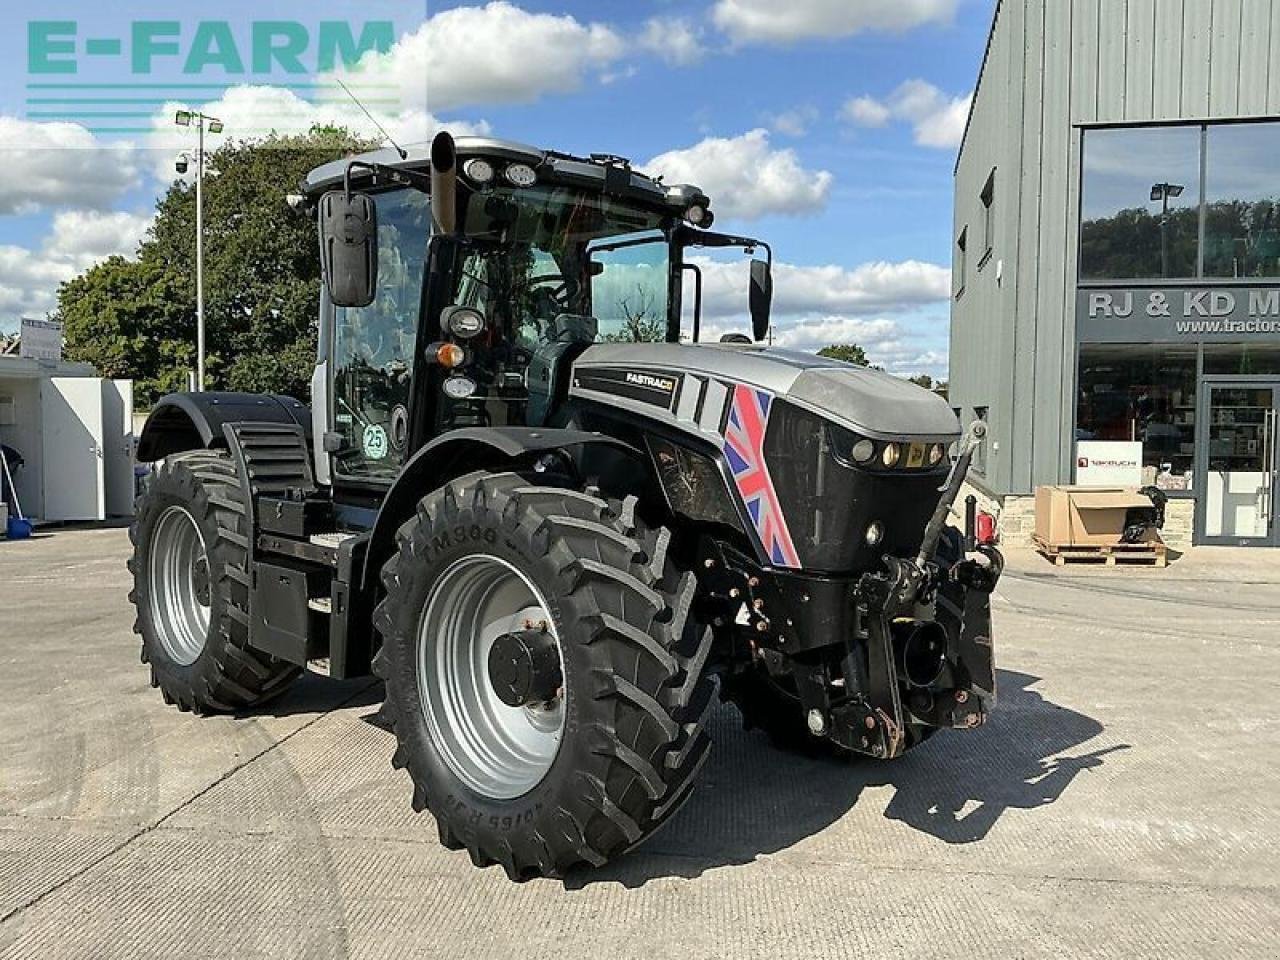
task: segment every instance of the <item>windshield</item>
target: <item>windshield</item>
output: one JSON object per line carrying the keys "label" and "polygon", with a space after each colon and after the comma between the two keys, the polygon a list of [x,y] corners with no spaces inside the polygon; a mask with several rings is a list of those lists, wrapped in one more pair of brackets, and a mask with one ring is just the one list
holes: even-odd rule
{"label": "windshield", "polygon": [[665,340],[669,277],[669,249],[660,212],[644,210],[599,193],[586,193],[572,188],[543,186],[524,189],[493,189],[466,197],[462,223],[468,240],[454,302],[481,308],[499,339],[529,349],[538,343],[565,339],[600,341]]}

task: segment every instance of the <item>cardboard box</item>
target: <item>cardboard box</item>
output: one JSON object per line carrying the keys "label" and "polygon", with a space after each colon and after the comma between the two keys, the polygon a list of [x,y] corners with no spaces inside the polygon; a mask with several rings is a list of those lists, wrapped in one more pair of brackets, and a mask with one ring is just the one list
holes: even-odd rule
{"label": "cardboard box", "polygon": [[1115,544],[1120,542],[1128,510],[1135,508],[1151,508],[1151,500],[1134,489],[1121,487],[1109,488],[1069,486],[1040,486],[1035,491],[1035,534],[1043,543],[1054,546]]}

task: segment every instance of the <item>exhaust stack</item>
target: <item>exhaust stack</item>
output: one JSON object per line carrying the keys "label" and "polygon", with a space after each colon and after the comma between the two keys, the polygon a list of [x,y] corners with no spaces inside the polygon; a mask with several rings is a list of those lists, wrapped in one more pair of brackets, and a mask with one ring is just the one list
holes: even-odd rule
{"label": "exhaust stack", "polygon": [[433,138],[431,149],[431,208],[437,231],[450,235],[456,231],[456,151],[453,137],[446,131],[442,131]]}

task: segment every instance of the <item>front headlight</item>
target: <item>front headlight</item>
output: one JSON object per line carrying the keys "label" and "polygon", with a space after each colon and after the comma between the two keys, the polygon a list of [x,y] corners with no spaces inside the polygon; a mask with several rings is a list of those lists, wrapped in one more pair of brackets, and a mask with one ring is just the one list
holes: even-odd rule
{"label": "front headlight", "polygon": [[885,444],[881,456],[881,461],[886,468],[892,468],[896,466],[901,458],[901,446],[897,443],[892,442]]}
{"label": "front headlight", "polygon": [[873,441],[864,438],[854,443],[851,448],[850,453],[850,457],[855,463],[864,464],[872,460],[875,454],[875,445]]}
{"label": "front headlight", "polygon": [[486,322],[484,314],[472,307],[466,306],[451,306],[442,312],[442,326],[459,339],[471,339],[485,330]]}

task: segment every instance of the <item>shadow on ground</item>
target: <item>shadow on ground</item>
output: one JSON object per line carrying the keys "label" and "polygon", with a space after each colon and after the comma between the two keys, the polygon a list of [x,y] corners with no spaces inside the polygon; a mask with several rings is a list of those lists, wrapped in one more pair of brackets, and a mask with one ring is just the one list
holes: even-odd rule
{"label": "shadow on ground", "polygon": [[383,699],[383,683],[368,676],[347,680],[333,680],[305,671],[277,699],[239,715],[245,717],[266,715],[280,717],[327,712],[338,708],[380,705]]}
{"label": "shadow on ground", "polygon": [[989,723],[976,731],[944,731],[896,762],[884,763],[807,758],[780,751],[759,733],[743,733],[732,708],[722,708],[713,721],[714,748],[691,799],[670,825],[637,850],[600,869],[573,873],[565,882],[571,890],[605,880],[635,887],[662,876],[696,877],[707,869],[749,863],[761,855],[781,851],[832,825],[855,805],[865,787],[893,786],[894,793],[883,814],[948,843],[972,843],[983,839],[1007,809],[1032,810],[1055,802],[1081,771],[1103,764],[1108,754],[1125,747],[1075,752],[1105,729],[1096,719],[1046,700],[1033,688],[1039,677],[999,670],[998,704]]}

